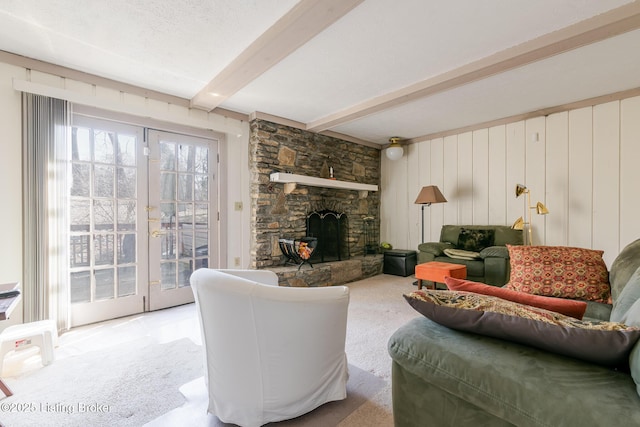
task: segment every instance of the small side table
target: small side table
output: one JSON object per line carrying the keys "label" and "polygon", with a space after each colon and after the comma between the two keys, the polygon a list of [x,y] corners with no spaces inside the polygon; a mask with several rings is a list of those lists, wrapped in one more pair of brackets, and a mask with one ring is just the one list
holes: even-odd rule
{"label": "small side table", "polygon": [[444,283],[444,277],[450,277],[462,279],[466,279],[466,265],[434,261],[433,261],[430,262],[419,264],[415,267],[415,275],[418,280],[418,289],[422,289],[422,281],[425,280],[434,282],[434,290],[436,287],[435,283]]}

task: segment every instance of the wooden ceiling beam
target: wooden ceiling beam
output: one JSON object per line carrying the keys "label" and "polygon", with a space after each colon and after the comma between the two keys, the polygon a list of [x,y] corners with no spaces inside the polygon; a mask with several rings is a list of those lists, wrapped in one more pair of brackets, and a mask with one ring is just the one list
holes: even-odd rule
{"label": "wooden ceiling beam", "polygon": [[194,96],[191,100],[191,106],[211,111],[231,96],[278,63],[339,19],[360,4],[364,0],[302,0],[257,39]]}
{"label": "wooden ceiling beam", "polygon": [[442,74],[419,82],[398,90],[379,96],[307,124],[307,130],[321,132],[381,111],[389,109],[439,93],[538,61],[584,46],[640,28],[640,1],[636,1],[610,11],[510,48]]}

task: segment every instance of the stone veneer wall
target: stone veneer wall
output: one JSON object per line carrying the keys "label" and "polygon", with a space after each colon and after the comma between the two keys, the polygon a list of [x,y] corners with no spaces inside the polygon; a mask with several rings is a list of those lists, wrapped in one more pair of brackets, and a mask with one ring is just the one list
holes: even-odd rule
{"label": "stone veneer wall", "polygon": [[284,172],[325,178],[329,178],[329,168],[333,167],[335,179],[380,186],[380,150],[362,145],[258,119],[250,122],[250,152],[249,156],[251,175],[251,268],[266,268],[283,266],[284,258],[277,243],[280,237],[299,238],[306,234],[306,215],[314,209],[327,208],[347,213],[349,225],[348,243],[351,257],[364,254],[364,232],[363,217],[374,216],[374,239],[379,242],[380,212],[380,192],[368,192],[367,198],[359,198],[359,191],[315,187],[300,185],[290,194],[284,194],[284,184],[270,182],[270,174],[274,172]]}

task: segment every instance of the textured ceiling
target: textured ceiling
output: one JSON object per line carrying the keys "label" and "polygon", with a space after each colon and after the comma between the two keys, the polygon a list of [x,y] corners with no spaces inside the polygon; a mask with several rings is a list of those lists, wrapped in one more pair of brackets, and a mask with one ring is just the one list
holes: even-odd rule
{"label": "textured ceiling", "polygon": [[[8,52],[191,100],[197,106],[207,104],[247,114],[259,112],[295,121],[317,131],[327,130],[383,145],[391,135],[417,139],[422,136],[616,92],[640,87],[640,31],[631,26],[615,37],[601,36],[594,42],[552,55],[533,56],[533,62],[524,62],[457,83],[452,78],[465,67],[592,18],[623,6],[633,20],[640,14],[638,2],[624,0],[350,0],[345,11],[337,7],[341,0],[108,0],[48,0],[3,0],[0,4],[0,49]],[[404,98],[402,91],[422,82],[431,87],[439,79],[449,84],[424,96]],[[216,103],[208,99],[216,87],[234,88]],[[337,15],[324,27],[308,28],[332,14]],[[297,22],[304,28],[285,33],[288,24]],[[234,84],[218,85],[224,76]],[[378,106],[387,99],[394,100],[383,108]],[[282,49],[282,58],[269,48]]]}

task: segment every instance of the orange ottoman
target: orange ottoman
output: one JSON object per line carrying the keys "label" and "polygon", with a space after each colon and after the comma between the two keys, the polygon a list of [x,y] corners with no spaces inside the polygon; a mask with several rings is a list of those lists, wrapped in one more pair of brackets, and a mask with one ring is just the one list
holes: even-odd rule
{"label": "orange ottoman", "polygon": [[422,280],[433,281],[435,289],[435,282],[444,283],[444,278],[448,276],[453,278],[466,279],[466,267],[465,265],[433,261],[420,264],[415,267],[415,276],[418,280],[418,289],[422,289]]}

